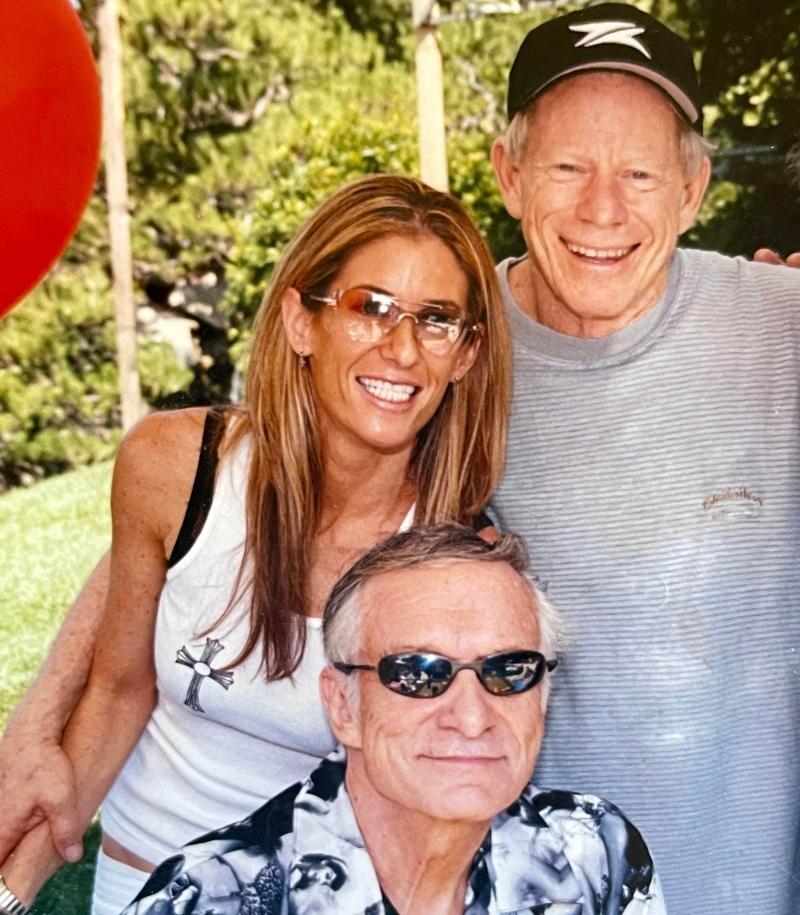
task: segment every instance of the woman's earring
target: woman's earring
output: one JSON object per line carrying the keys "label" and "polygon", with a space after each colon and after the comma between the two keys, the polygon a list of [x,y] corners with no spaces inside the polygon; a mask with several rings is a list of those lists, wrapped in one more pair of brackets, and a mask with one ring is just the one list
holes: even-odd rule
{"label": "woman's earring", "polygon": [[307,367],[307,359],[305,351],[300,351],[298,354],[299,365],[301,369]]}

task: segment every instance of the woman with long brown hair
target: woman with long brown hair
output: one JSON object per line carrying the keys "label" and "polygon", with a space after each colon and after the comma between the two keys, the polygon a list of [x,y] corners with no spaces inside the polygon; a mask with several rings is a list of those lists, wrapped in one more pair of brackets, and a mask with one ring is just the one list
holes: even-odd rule
{"label": "woman with long brown hair", "polygon": [[[135,894],[154,864],[193,836],[235,819],[307,773],[333,746],[316,691],[323,660],[318,619],[330,586],[362,552],[406,524],[450,519],[474,524],[502,472],[511,378],[508,335],[490,254],[462,207],[453,198],[406,177],[371,176],[341,189],[313,214],[286,251],[256,318],[244,405],[221,413],[198,409],[149,416],[127,436],[118,454],[112,489],[113,538],[108,596],[87,683],[62,739],[74,771],[79,813],[87,824],[103,796],[103,841],[93,911],[99,915],[119,911]],[[31,830],[0,869],[11,890],[26,902],[58,863],[45,822]]]}

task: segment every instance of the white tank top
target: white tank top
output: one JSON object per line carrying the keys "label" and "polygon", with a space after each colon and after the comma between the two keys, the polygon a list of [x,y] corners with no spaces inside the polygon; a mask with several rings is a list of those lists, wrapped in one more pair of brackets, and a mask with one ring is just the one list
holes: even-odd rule
{"label": "white tank top", "polygon": [[318,677],[324,663],[320,619],[307,618],[307,648],[294,677],[267,683],[258,668],[261,655],[258,650],[235,669],[227,669],[242,648],[248,632],[247,596],[235,606],[230,617],[207,636],[197,635],[214,623],[225,609],[233,591],[242,556],[245,533],[245,498],[249,448],[245,441],[220,467],[212,504],[202,531],[186,555],[168,571],[157,609],[155,643],[158,701],[141,737],[102,806],[102,827],[112,838],[147,861],[158,863],[192,838],[247,815],[285,787],[306,776],[336,745],[319,700]]}

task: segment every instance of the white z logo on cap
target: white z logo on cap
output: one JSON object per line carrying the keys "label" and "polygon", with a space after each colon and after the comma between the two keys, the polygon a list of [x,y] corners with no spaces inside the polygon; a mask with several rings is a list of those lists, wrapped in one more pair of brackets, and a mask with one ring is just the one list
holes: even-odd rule
{"label": "white z logo on cap", "polygon": [[604,21],[592,23],[568,26],[571,31],[587,33],[576,43],[575,47],[590,47],[602,44],[620,44],[636,49],[649,59],[651,55],[644,45],[634,37],[645,32],[644,28],[638,27],[632,22]]}

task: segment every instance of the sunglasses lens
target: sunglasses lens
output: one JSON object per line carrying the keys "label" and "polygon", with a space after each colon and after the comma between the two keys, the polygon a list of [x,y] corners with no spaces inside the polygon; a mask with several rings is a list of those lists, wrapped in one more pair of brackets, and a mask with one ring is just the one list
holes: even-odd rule
{"label": "sunglasses lens", "polygon": [[515,651],[496,654],[485,659],[481,671],[481,680],[488,691],[496,695],[524,692],[537,684],[544,674],[544,658],[540,653],[531,651]]}
{"label": "sunglasses lens", "polygon": [[379,319],[388,317],[396,305],[390,296],[373,292],[367,289],[353,288],[343,291],[340,295],[340,305],[346,310],[364,318]]}
{"label": "sunglasses lens", "polygon": [[362,288],[352,288],[340,292],[338,301],[341,308],[351,316],[358,328],[357,338],[376,340],[389,333],[405,315],[413,315],[415,333],[419,342],[427,349],[436,353],[448,352],[460,337],[463,325],[463,317],[457,308],[437,305],[421,305],[410,311],[404,310],[393,296]]}
{"label": "sunglasses lens", "polygon": [[381,682],[391,690],[400,694],[422,698],[436,697],[446,690],[452,676],[452,666],[449,660],[438,655],[422,653],[408,653],[388,656],[381,659],[378,664],[377,671]]}
{"label": "sunglasses lens", "polygon": [[373,343],[379,341],[390,330],[396,305],[391,297],[365,289],[353,288],[340,293],[338,302],[341,312],[346,319],[346,333],[355,341]]}

